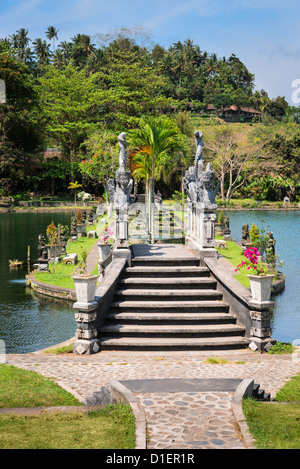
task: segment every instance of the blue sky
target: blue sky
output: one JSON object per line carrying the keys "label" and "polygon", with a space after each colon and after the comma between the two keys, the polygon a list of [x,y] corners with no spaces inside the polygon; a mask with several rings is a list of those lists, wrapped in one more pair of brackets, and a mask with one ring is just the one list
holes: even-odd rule
{"label": "blue sky", "polygon": [[49,25],[59,28],[59,41],[68,40],[78,33],[90,34],[96,41],[96,34],[111,33],[120,28],[138,28],[148,35],[150,44],[158,43],[166,47],[179,40],[183,41],[188,38],[210,53],[215,53],[221,57],[235,53],[255,76],[255,84],[258,89],[265,89],[271,98],[284,95],[288,102],[292,105],[293,81],[300,78],[300,31],[299,22],[300,4],[299,0],[225,0],[89,0],[1,0],[0,9],[0,37],[13,35],[21,26],[29,30],[29,37],[33,40],[39,37],[45,38],[45,32]]}

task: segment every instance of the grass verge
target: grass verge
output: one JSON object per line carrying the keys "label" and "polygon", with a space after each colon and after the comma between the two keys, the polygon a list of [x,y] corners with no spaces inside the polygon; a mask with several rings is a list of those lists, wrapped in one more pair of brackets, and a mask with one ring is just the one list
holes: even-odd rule
{"label": "grass verge", "polygon": [[17,416],[0,416],[0,449],[135,449],[135,420],[130,408],[121,403],[117,405],[109,405],[98,411],[93,411],[86,414],[71,413],[67,414],[63,413],[47,414],[40,416],[21,417]]}
{"label": "grass verge", "polygon": [[[98,411],[92,411],[88,413],[55,413],[30,416],[0,415],[0,449],[135,449],[135,419],[130,407],[121,404],[116,405],[109,405]],[[74,396],[60,387],[53,381],[40,375],[36,372],[20,369],[11,365],[0,364],[0,408],[28,407],[77,406],[83,405]]]}
{"label": "grass verge", "polygon": [[276,403],[261,402],[250,399],[243,399],[243,410],[248,426],[250,432],[255,440],[255,447],[258,449],[299,449],[300,445],[300,434],[299,430],[300,412],[300,408],[299,404],[300,398],[300,375],[296,375],[276,394],[275,399]]}
{"label": "grass verge", "polygon": [[4,364],[0,364],[0,408],[27,407],[75,406],[83,405],[74,396],[59,386],[52,380],[44,377],[35,372],[20,369],[11,365]]}

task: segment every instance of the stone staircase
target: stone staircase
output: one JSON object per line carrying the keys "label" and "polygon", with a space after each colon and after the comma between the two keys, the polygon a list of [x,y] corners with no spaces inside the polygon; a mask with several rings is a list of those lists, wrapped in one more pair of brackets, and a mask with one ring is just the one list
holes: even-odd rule
{"label": "stone staircase", "polygon": [[110,312],[98,334],[101,341],[101,350],[142,350],[146,351],[177,350],[206,350],[239,349],[247,347],[249,341],[244,337],[245,328],[236,324],[236,317],[230,314],[228,305],[223,300],[222,293],[216,290],[216,281],[210,277],[209,269],[199,266],[199,262],[194,256],[177,258],[155,256],[133,257],[132,267],[126,268],[122,277],[110,308]]}

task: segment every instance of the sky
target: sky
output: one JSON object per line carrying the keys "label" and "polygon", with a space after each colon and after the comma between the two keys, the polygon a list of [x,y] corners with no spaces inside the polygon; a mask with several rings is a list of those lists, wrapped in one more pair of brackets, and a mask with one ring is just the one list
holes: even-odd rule
{"label": "sky", "polygon": [[223,0],[61,0],[0,0],[0,37],[8,37],[21,28],[29,29],[29,38],[33,40],[39,37],[46,40],[45,31],[50,25],[59,29],[58,38],[59,42],[69,40],[78,33],[90,35],[96,44],[100,34],[110,34],[124,28],[141,32],[148,46],[159,44],[167,48],[175,42],[189,39],[209,53],[215,53],[220,57],[228,57],[233,53],[245,64],[250,72],[255,74],[255,89],[264,89],[270,97],[284,96],[291,105],[300,105],[300,4],[299,0]]}

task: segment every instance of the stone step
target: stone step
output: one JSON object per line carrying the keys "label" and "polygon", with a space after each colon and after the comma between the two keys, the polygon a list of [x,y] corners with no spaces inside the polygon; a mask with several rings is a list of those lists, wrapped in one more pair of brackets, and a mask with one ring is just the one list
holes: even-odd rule
{"label": "stone step", "polygon": [[252,395],[254,399],[262,401],[270,401],[271,397],[271,394],[264,391],[264,389],[261,389],[259,384],[255,383],[254,382],[253,388]]}
{"label": "stone step", "polygon": [[216,289],[217,282],[213,279],[209,277],[200,278],[198,277],[188,277],[160,278],[159,281],[155,278],[151,277],[145,277],[141,278],[137,277],[127,277],[120,279],[119,284],[122,289],[125,286],[132,287],[140,289],[161,288],[167,288],[169,289],[173,288],[180,289],[187,289],[187,285],[189,289]]}
{"label": "stone step", "polygon": [[128,300],[132,299],[138,301],[140,300],[145,301],[183,301],[186,297],[189,301],[212,300],[222,300],[222,293],[216,290],[210,289],[199,289],[179,290],[181,291],[166,289],[150,289],[146,290],[142,289],[136,289],[136,290],[128,288],[129,289],[118,290],[115,294],[115,298],[124,298]]}
{"label": "stone step", "polygon": [[113,301],[110,306],[111,312],[126,312],[126,311],[143,313],[144,312],[169,312],[179,314],[187,312],[200,312],[204,313],[209,312],[227,312],[229,309],[229,305],[223,301],[191,301],[187,300],[177,301],[164,301],[166,302],[158,301],[138,301],[120,300],[118,301]]}
{"label": "stone step", "polygon": [[208,268],[204,267],[192,266],[155,266],[150,267],[148,266],[141,266],[137,267],[128,267],[124,269],[124,275],[132,277],[137,277],[139,278],[144,277],[161,278],[165,277],[170,278],[177,277],[182,277],[186,278],[191,277],[206,277],[210,276],[210,272]]}
{"label": "stone step", "polygon": [[122,325],[122,323],[129,324],[148,324],[150,323],[155,324],[159,323],[160,324],[209,324],[222,323],[220,324],[229,323],[234,324],[236,321],[236,317],[228,313],[217,312],[207,313],[190,313],[186,312],[181,314],[169,312],[152,313],[128,312],[116,313],[118,312],[109,314],[106,318],[106,321],[110,323],[115,321]]}
{"label": "stone step", "polygon": [[139,256],[141,257],[136,257],[132,259],[132,266],[148,266],[146,267],[154,266],[158,266],[162,267],[169,266],[199,266],[199,261],[196,257],[180,258],[165,257],[153,256]]}
{"label": "stone step", "polygon": [[221,324],[205,325],[189,325],[184,324],[176,325],[145,325],[111,324],[102,326],[99,331],[103,338],[103,334],[107,334],[111,336],[120,335],[123,337],[127,336],[134,337],[160,337],[164,338],[171,337],[184,337],[189,338],[195,336],[199,338],[202,337],[209,337],[214,336],[214,337],[243,335],[245,331],[245,328],[237,325],[227,324],[219,325]]}
{"label": "stone step", "polygon": [[101,344],[100,346],[102,350],[134,350],[147,351],[180,350],[216,350],[237,349],[246,348],[249,342],[246,338],[237,336],[235,337],[224,337],[202,338],[182,338],[178,337],[152,338],[147,337],[145,338],[120,337],[116,338],[109,337],[101,338]]}

